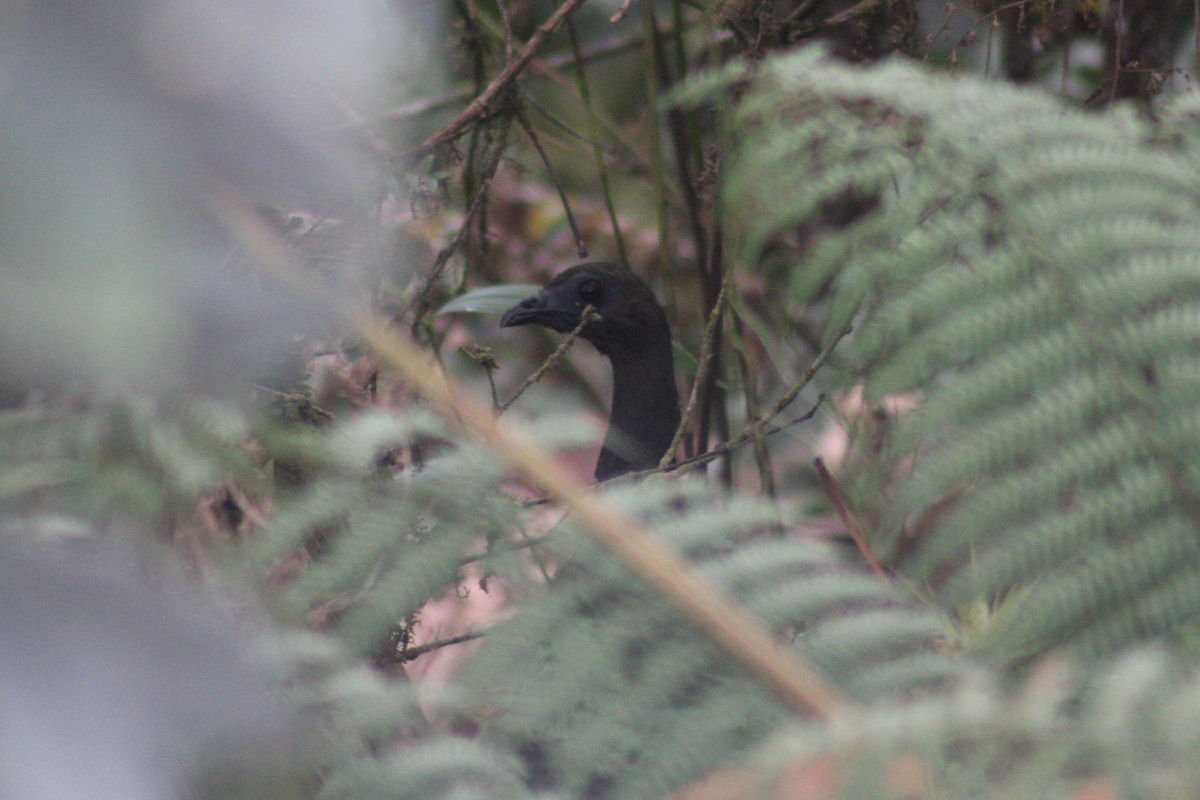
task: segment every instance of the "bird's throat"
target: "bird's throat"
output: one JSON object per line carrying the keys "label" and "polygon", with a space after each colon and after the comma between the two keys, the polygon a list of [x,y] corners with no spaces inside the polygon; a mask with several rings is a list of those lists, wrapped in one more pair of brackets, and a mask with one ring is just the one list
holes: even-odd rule
{"label": "bird's throat", "polygon": [[680,420],[680,413],[674,374],[669,333],[666,341],[636,353],[613,359],[613,396],[610,426],[597,465],[595,476],[600,481],[631,471],[643,470],[656,466],[669,447]]}

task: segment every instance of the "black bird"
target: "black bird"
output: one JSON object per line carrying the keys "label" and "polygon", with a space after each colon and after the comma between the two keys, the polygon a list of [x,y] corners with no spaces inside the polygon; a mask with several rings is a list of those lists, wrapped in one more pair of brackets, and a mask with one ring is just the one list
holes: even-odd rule
{"label": "black bird", "polygon": [[536,324],[567,334],[580,325],[584,309],[590,304],[601,319],[586,323],[579,336],[593,344],[613,365],[613,393],[610,425],[594,474],[600,482],[629,472],[655,467],[668,449],[681,418],[674,375],[671,334],[665,313],[648,285],[626,268],[606,262],[592,262],[574,266],[559,274],[538,293],[507,311],[501,319],[501,327]]}

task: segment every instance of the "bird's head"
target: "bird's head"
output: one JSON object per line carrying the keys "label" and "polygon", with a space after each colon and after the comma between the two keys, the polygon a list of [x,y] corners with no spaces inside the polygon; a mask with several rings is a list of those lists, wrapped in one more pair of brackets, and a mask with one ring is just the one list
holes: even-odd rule
{"label": "bird's head", "polygon": [[591,262],[569,268],[558,275],[536,294],[508,310],[501,319],[501,327],[535,324],[563,333],[569,333],[579,326],[585,309],[590,305],[598,318],[583,326],[580,336],[594,345],[602,353],[616,359],[635,354],[655,345],[665,336],[669,347],[670,335],[664,312],[647,284],[627,269],[607,262]]}

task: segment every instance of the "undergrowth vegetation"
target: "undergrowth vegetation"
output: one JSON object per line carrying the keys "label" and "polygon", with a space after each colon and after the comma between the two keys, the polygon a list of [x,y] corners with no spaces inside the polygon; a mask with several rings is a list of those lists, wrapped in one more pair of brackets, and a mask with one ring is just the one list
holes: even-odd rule
{"label": "undergrowth vegetation", "polygon": [[[304,300],[287,324],[319,307],[285,376],[142,380],[142,365],[114,381],[12,380],[24,395],[0,413],[0,533],[71,552],[113,547],[156,572],[179,572],[244,631],[244,643],[302,733],[269,790],[205,750],[195,795],[214,797],[430,798],[567,796],[598,800],[662,797],[1185,797],[1200,793],[1200,681],[1194,636],[1200,612],[1200,108],[1193,94],[1152,99],[1151,85],[1101,77],[1093,92],[1153,102],[1152,111],[1065,88],[1016,84],[947,68],[981,54],[966,33],[948,50],[916,23],[924,5],[898,1],[767,18],[755,4],[727,3],[692,14],[683,3],[635,4],[618,43],[602,41],[570,0],[543,18],[523,4],[465,4],[445,31],[474,87],[458,100],[485,97],[411,145],[399,122],[430,109],[385,107],[339,126],[370,140],[373,200],[323,215],[259,207],[256,193],[220,174],[179,206],[203,206],[204,232],[178,249],[194,256],[212,227],[226,237],[220,271]],[[578,452],[599,437],[583,418],[606,394],[593,353],[573,344],[532,387],[520,381],[551,349],[541,338],[503,339],[489,316],[584,252],[627,264],[659,289],[675,332],[686,410],[676,465],[590,487]],[[977,2],[972,19],[1005,26],[1005,74],[1018,81],[1019,34],[1065,48],[1092,18],[1105,53],[1131,45],[1105,39],[1113,9],[1031,3],[1020,20]],[[258,296],[217,291],[221,313],[188,330],[203,349]],[[23,240],[0,258],[49,270],[53,254]],[[631,51],[643,59],[599,80],[582,65]],[[531,63],[558,81],[515,78],[549,39],[563,51]],[[242,757],[267,763],[275,741],[245,744]],[[28,142],[0,158],[6,176]]]}

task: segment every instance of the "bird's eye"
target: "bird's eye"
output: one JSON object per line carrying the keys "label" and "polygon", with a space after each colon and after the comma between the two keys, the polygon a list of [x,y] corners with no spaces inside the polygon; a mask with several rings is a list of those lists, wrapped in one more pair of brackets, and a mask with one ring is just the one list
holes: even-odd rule
{"label": "bird's eye", "polygon": [[603,294],[603,287],[601,282],[594,278],[587,278],[579,284],[578,291],[579,297],[584,301],[588,303],[593,303],[599,300]]}

